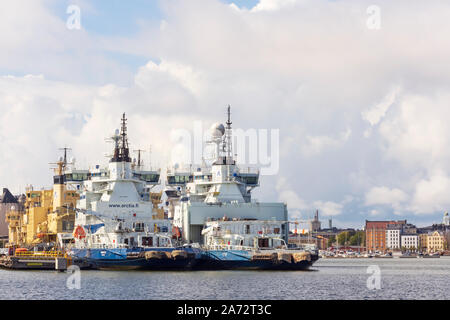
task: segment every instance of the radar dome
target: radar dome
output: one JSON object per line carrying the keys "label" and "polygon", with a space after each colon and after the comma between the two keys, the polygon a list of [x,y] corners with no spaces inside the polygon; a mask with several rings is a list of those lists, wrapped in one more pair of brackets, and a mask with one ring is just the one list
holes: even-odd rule
{"label": "radar dome", "polygon": [[117,130],[116,128],[115,133],[116,136],[119,135],[120,132],[118,128]]}
{"label": "radar dome", "polygon": [[225,132],[225,128],[223,124],[215,123],[211,126],[211,128],[210,129],[212,137],[215,138],[219,138],[223,136]]}

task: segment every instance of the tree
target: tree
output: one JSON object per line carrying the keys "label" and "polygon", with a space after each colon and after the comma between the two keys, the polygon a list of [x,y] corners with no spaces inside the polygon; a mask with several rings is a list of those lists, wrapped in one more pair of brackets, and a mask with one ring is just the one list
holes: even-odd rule
{"label": "tree", "polygon": [[328,247],[332,247],[333,245],[336,241],[336,238],[333,234],[328,240],[328,244],[327,242]]}
{"label": "tree", "polygon": [[349,240],[351,236],[349,232],[347,231],[345,231],[338,234],[337,239],[339,245],[346,245]]}
{"label": "tree", "polygon": [[353,235],[351,236],[349,240],[349,244],[353,246],[361,246],[364,244],[365,240],[365,232],[363,231],[358,231]]}

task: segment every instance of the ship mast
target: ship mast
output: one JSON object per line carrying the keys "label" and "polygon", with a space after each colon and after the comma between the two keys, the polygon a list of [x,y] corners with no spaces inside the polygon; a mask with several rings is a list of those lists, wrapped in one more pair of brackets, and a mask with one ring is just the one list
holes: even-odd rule
{"label": "ship mast", "polygon": [[231,159],[232,155],[232,140],[231,142],[232,136],[232,131],[231,124],[232,126],[231,117],[231,108],[229,104],[228,106],[227,112],[228,118],[226,124],[227,125],[226,130],[226,156]]}
{"label": "ship mast", "polygon": [[57,166],[53,168],[55,173],[55,175],[59,176],[63,175],[66,169],[67,169],[67,165],[70,164],[67,159],[67,152],[73,149],[67,147],[61,148],[58,149],[64,151],[64,156],[60,158],[60,160],[55,163],[50,163],[50,165],[55,165]]}
{"label": "ship mast", "polygon": [[127,127],[125,113],[123,113],[123,116],[121,120],[121,126],[120,135],[117,129],[116,132],[115,136],[113,136],[113,139],[115,143],[114,154],[113,159],[112,157],[111,162],[131,162],[131,159],[129,155],[129,149],[127,135]]}
{"label": "ship mast", "polygon": [[143,160],[141,158],[141,153],[145,152],[145,150],[138,149],[133,151],[138,153],[138,157],[136,167],[137,165],[138,170],[142,170],[143,164]]}

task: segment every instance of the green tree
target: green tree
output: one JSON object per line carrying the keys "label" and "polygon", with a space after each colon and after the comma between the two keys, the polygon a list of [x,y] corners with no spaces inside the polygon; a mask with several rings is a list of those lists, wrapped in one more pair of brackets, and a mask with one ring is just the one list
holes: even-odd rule
{"label": "green tree", "polygon": [[349,241],[351,236],[350,232],[346,231],[345,231],[338,234],[337,239],[339,245],[346,245]]}
{"label": "green tree", "polygon": [[328,240],[328,245],[327,243],[328,247],[334,246],[332,245],[336,242],[336,238],[333,234]]}
{"label": "green tree", "polygon": [[349,244],[353,246],[361,246],[364,244],[365,240],[365,232],[363,231],[357,231],[356,233],[349,238]]}

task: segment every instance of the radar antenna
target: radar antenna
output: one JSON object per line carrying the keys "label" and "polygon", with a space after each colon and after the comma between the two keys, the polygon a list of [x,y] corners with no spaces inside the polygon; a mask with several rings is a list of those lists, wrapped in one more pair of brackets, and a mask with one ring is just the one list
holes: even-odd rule
{"label": "radar antenna", "polygon": [[59,150],[64,151],[64,155],[57,162],[53,163],[48,163],[53,166],[50,168],[54,169],[56,175],[63,175],[66,170],[68,165],[73,163],[68,161],[67,158],[67,152],[73,149],[66,147],[63,148],[59,148]]}
{"label": "radar antenna", "polygon": [[121,120],[121,126],[120,135],[116,130],[116,134],[112,137],[115,143],[114,154],[113,159],[112,157],[111,162],[131,162],[131,159],[129,153],[129,148],[127,136],[127,127],[125,113],[123,113],[123,116]]}
{"label": "radar antenna", "polygon": [[232,129],[231,124],[232,126],[231,115],[231,107],[232,106],[228,105],[227,114],[228,118],[227,119],[226,126],[227,124],[226,131],[226,138],[225,136],[226,142],[226,146],[225,148],[227,160],[232,161]]}

